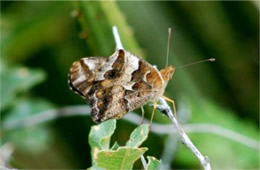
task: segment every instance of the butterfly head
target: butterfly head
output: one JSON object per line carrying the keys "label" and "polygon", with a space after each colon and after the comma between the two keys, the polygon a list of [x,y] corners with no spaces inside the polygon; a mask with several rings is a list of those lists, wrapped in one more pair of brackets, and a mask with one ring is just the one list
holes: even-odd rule
{"label": "butterfly head", "polygon": [[160,71],[161,74],[164,80],[167,81],[171,79],[176,69],[176,68],[170,65],[165,68],[161,70]]}

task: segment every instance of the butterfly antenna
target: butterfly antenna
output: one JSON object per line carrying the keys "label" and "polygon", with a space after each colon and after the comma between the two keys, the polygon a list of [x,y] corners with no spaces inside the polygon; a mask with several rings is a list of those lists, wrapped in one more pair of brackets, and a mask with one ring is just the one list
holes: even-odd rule
{"label": "butterfly antenna", "polygon": [[124,49],[122,44],[118,30],[116,26],[113,26],[112,29],[114,37],[116,44],[116,50],[123,49]]}
{"label": "butterfly antenna", "polygon": [[216,59],[214,58],[210,58],[205,60],[204,60],[192,63],[181,66],[176,68],[177,69],[178,69],[190,66],[201,63],[205,62],[209,62],[207,61],[212,62],[216,61]]}
{"label": "butterfly antenna", "polygon": [[171,37],[171,29],[169,26],[168,31],[168,37],[167,50],[166,62],[166,66],[168,66],[168,64],[169,52]]}

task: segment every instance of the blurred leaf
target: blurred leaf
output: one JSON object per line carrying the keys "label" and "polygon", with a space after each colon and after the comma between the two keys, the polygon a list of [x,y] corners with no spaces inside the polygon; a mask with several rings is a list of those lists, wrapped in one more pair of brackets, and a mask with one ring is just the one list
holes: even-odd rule
{"label": "blurred leaf", "polygon": [[110,56],[114,52],[115,46],[114,38],[112,32],[112,26],[117,26],[122,40],[123,46],[127,49],[132,51],[139,55],[143,54],[136,40],[133,35],[133,31],[128,24],[123,13],[120,10],[116,2],[114,1],[107,2],[105,1],[76,1],[76,10],[78,10],[80,14],[78,18],[80,23],[83,30],[87,36],[87,41],[91,49],[95,55],[99,55]]}
{"label": "blurred leaf", "polygon": [[[23,2],[26,3],[22,5],[17,3],[13,3],[5,12],[0,19],[4,21],[1,25],[1,36],[1,44],[0,46],[2,50],[0,54],[4,56],[3,60],[7,63],[16,63],[28,57],[35,52],[41,48],[47,45],[52,45],[64,38],[64,36],[69,34],[63,33],[71,31],[68,22],[71,18],[68,13],[65,18],[64,16],[68,11],[68,6],[64,5],[67,3],[53,2],[49,3],[41,2]],[[14,13],[17,14],[19,15],[14,15]]]}
{"label": "blurred leaf", "polygon": [[120,147],[116,141],[113,146],[109,150],[110,139],[115,130],[116,124],[116,120],[109,120],[97,125],[92,127],[89,136],[89,142],[91,147],[92,153],[92,158],[93,166],[89,169],[99,169],[99,167],[109,169],[131,169],[135,161],[140,158],[140,157],[148,148],[137,148],[147,139],[149,131],[149,125],[143,125],[138,127],[132,132],[129,140],[125,147]]}
{"label": "blurred leaf", "polygon": [[[37,126],[39,127],[33,127],[18,129],[13,129],[15,131],[2,132],[4,133],[3,140],[6,141],[10,142],[15,143],[18,148],[22,150],[27,151],[36,152],[43,149],[47,146],[46,143],[48,143],[49,137],[48,131],[45,127],[41,126]],[[17,104],[11,109],[9,113],[3,121],[6,128],[9,127],[9,128],[17,126],[19,126],[19,123],[26,121],[30,116],[34,115],[46,110],[53,108],[52,104],[42,99],[31,99],[24,98],[17,100]],[[32,122],[27,122],[28,125]]]}
{"label": "blurred leaf", "polygon": [[116,126],[116,120],[112,119],[104,122],[98,125],[92,126],[91,130],[89,134],[89,142],[91,149],[92,160],[92,164],[94,164],[94,162],[96,155],[100,150],[109,149],[110,141],[110,139],[115,130]]}
{"label": "blurred leaf", "polygon": [[125,147],[121,147],[114,151],[102,151],[98,152],[96,160],[97,165],[100,167],[101,167],[105,168],[109,170],[118,169],[123,170],[128,169],[132,169],[134,162],[138,159],[139,159],[142,154],[146,151],[147,151],[147,148],[137,148]]}
{"label": "blurred leaf", "polygon": [[148,159],[147,170],[158,170],[162,169],[162,167],[161,169],[162,165],[161,161],[158,160],[154,157],[149,156],[147,157]]}
{"label": "blurred leaf", "polygon": [[86,169],[89,170],[105,170],[107,169],[103,168],[97,166],[93,166],[89,168]]}
{"label": "blurred leaf", "polygon": [[[237,169],[241,168],[246,169],[254,169],[255,167],[259,167],[259,149],[257,150],[229,139],[220,136],[214,135],[207,133],[194,133],[190,133],[189,135],[191,139],[201,152],[206,155],[210,158],[212,167],[216,169],[231,168]],[[228,129],[232,130],[255,140],[259,142],[259,132],[256,126],[246,120],[242,120],[238,119],[232,111],[222,108],[213,103],[209,101],[198,100],[190,98],[190,103],[192,107],[193,117],[192,122],[200,123],[215,124]],[[192,165],[199,168],[200,166],[196,158],[186,147],[182,146],[177,153],[175,160],[184,165]]]}
{"label": "blurred leaf", "polygon": [[27,91],[33,86],[41,82],[45,79],[45,75],[44,72],[38,69],[29,69],[25,67],[17,67],[13,68],[1,69],[0,73],[1,85],[1,86],[0,90],[1,96],[0,110],[2,110],[12,103],[13,101],[16,97],[18,92],[23,92]]}
{"label": "blurred leaf", "polygon": [[111,150],[116,150],[120,147],[118,143],[116,142],[118,141],[116,141],[111,148]]}
{"label": "blurred leaf", "polygon": [[49,132],[47,131],[49,130],[44,127],[32,127],[28,128],[25,128],[20,130],[14,131],[9,134],[8,133],[5,137],[5,140],[8,140],[8,142],[14,143],[17,149],[19,149],[26,152],[38,152],[43,150],[47,148],[48,147],[48,143],[50,139]]}
{"label": "blurred leaf", "polygon": [[131,147],[138,147],[147,139],[149,132],[149,125],[145,124],[142,125],[138,127],[131,133],[130,137],[131,138],[127,141],[126,146]]}
{"label": "blurred leaf", "polygon": [[45,100],[41,99],[22,98],[16,100],[16,103],[13,108],[9,111],[7,115],[4,119],[3,121],[8,124],[9,123],[22,121],[26,120],[30,116],[38,114],[43,111],[54,108],[52,104]]}

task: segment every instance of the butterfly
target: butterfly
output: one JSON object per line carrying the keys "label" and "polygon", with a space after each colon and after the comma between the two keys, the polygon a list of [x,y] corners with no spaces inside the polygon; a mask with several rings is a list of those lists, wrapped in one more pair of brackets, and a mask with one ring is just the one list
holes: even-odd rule
{"label": "butterfly", "polygon": [[118,49],[109,57],[87,57],[73,63],[69,73],[69,85],[71,89],[85,99],[91,107],[91,115],[94,122],[99,123],[109,119],[119,119],[124,116],[128,112],[141,107],[149,102],[153,102],[156,103],[163,94],[168,83],[175,71],[175,67],[171,66],[171,65],[159,71],[158,69],[139,57],[123,49]]}

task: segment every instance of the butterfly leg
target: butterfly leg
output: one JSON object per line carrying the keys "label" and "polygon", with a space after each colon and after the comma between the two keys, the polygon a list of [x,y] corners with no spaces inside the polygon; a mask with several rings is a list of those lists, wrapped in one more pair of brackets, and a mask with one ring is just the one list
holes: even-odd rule
{"label": "butterfly leg", "polygon": [[139,126],[143,124],[144,120],[144,109],[145,108],[141,107],[142,117],[141,124],[140,122]]}
{"label": "butterfly leg", "polygon": [[177,117],[176,107],[175,102],[175,101],[165,96],[162,96],[165,100],[171,102],[172,104],[175,117]]}
{"label": "butterfly leg", "polygon": [[153,109],[150,121],[149,126],[150,128],[154,117],[154,115],[155,111],[157,107],[157,103],[159,101],[156,101],[155,103],[154,101]]}

